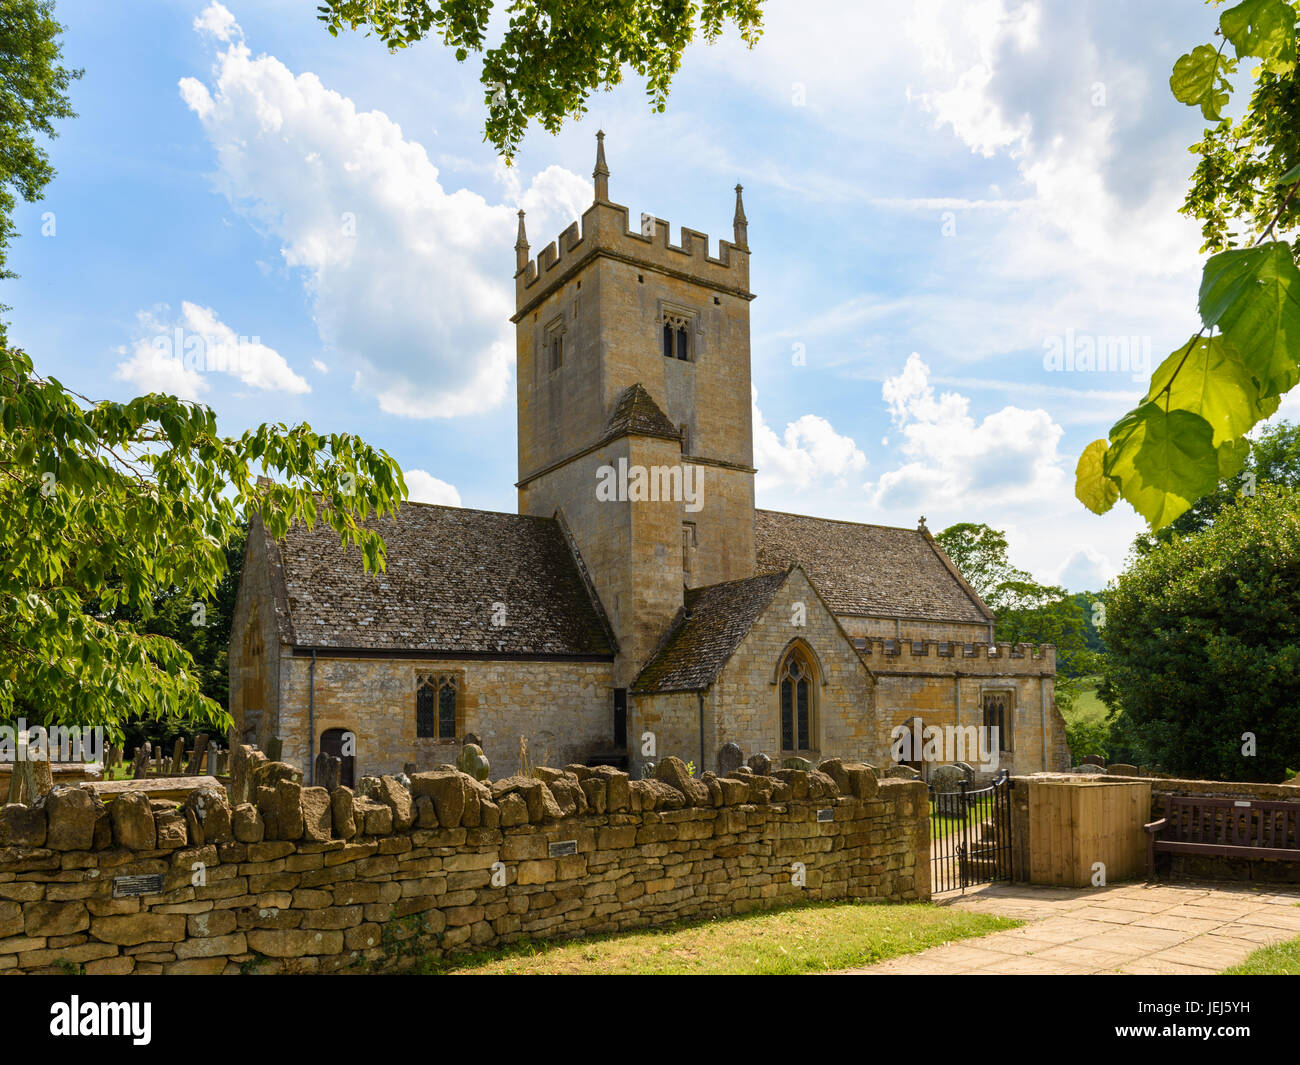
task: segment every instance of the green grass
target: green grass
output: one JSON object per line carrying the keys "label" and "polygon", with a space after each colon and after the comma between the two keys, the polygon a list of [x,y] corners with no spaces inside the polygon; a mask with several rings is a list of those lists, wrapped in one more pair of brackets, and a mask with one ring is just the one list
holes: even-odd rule
{"label": "green grass", "polygon": [[1255,951],[1240,964],[1222,971],[1226,975],[1300,975],[1300,937],[1286,942],[1261,948]]}
{"label": "green grass", "polygon": [[1098,677],[1093,676],[1079,679],[1079,690],[1073,708],[1067,716],[1067,722],[1082,721],[1104,721],[1109,709],[1101,701],[1097,694]]}
{"label": "green grass", "polygon": [[426,960],[419,971],[458,974],[686,975],[751,974],[802,974],[858,967],[951,942],[1019,926],[1020,921],[921,903],[817,902],[737,916],[670,925],[656,929],[575,940],[530,941],[492,952],[457,956],[437,964]]}

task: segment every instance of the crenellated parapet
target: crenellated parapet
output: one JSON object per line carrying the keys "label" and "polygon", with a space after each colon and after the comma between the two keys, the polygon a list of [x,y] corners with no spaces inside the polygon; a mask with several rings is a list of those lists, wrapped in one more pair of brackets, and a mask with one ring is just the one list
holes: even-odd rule
{"label": "crenellated parapet", "polygon": [[716,255],[711,255],[709,234],[682,226],[678,243],[671,241],[671,225],[667,220],[646,215],[633,221],[628,208],[607,199],[608,168],[604,166],[603,133],[599,135],[595,201],[584,212],[580,223],[575,221],[534,258],[529,259],[522,214],[516,250],[516,321],[595,257],[602,256],[641,268],[689,280],[748,300],[754,298],[749,289],[749,256],[747,224],[743,209],[740,186],[735,187],[737,199],[733,241],[719,240]]}
{"label": "crenellated parapet", "polygon": [[1054,674],[1056,669],[1056,647],[1050,643],[1041,645],[1002,643],[966,643],[951,641],[890,639],[876,637],[854,639],[854,645],[867,660],[873,670],[908,670],[938,672],[1035,675]]}

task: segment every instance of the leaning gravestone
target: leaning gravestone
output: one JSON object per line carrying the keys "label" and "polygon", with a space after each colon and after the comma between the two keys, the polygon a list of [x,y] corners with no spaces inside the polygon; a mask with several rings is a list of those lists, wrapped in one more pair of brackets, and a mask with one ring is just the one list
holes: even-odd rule
{"label": "leaning gravestone", "polygon": [[718,775],[725,776],[739,768],[744,762],[743,751],[735,742],[728,742],[719,749],[717,757]]}
{"label": "leaning gravestone", "polygon": [[462,748],[457,760],[456,766],[459,771],[479,781],[487,781],[490,773],[490,763],[479,745],[475,743],[466,742]]}
{"label": "leaning gravestone", "polygon": [[916,780],[921,775],[913,768],[909,766],[901,764],[893,764],[885,771],[884,776],[891,779]]}
{"label": "leaning gravestone", "polygon": [[137,747],[134,758],[132,775],[134,779],[142,779],[147,776],[152,746],[150,742],[146,740]]}
{"label": "leaning gravestone", "polygon": [[1086,775],[1104,775],[1107,771],[1099,766],[1088,764],[1073,767],[1070,772],[1075,774]]}
{"label": "leaning gravestone", "polygon": [[754,774],[763,776],[770,775],[772,763],[770,757],[765,754],[760,752],[755,754],[750,757],[747,764]]}

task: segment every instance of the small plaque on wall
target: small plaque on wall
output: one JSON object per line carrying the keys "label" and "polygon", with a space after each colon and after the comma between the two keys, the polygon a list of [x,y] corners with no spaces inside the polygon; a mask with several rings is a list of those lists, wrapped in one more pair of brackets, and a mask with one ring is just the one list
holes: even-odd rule
{"label": "small plaque on wall", "polygon": [[568,840],[550,843],[548,847],[548,851],[549,857],[554,858],[577,854],[576,840]]}
{"label": "small plaque on wall", "polygon": [[118,876],[113,878],[113,897],[117,898],[132,897],[162,893],[164,884],[164,874],[148,874],[146,875],[136,875]]}
{"label": "small plaque on wall", "polygon": [[817,810],[816,820],[819,822],[829,822],[833,821],[833,808],[825,808]]}

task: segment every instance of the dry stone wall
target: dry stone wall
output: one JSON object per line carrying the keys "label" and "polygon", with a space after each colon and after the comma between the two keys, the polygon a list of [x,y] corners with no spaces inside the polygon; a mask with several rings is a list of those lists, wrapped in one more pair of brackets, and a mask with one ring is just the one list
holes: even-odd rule
{"label": "dry stone wall", "polygon": [[129,792],[102,802],[92,785],[59,787],[36,805],[0,807],[0,972],[170,973],[333,972],[402,967],[414,958],[532,939],[610,932],[809,899],[928,899],[928,793],[921,782],[881,780],[866,766],[830,760],[815,770],[691,778],[676,757],[662,760],[655,779],[636,781],[610,767],[551,769],[486,783],[447,767],[405,778],[367,778],[360,789],[303,787],[298,769],[245,746],[234,760],[231,791],[198,787],[179,804]]}

